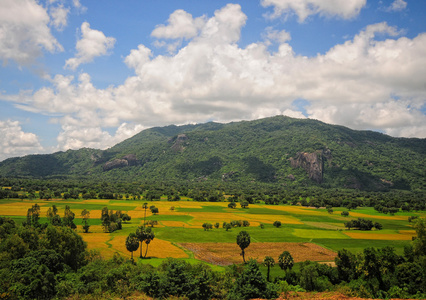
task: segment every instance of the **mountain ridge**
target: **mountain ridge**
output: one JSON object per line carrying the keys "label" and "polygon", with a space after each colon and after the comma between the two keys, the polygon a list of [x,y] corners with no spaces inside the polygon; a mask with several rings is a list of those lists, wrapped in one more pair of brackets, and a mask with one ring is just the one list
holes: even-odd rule
{"label": "mountain ridge", "polygon": [[212,122],[191,125],[155,127],[144,130],[106,150],[85,148],[41,155],[30,155],[20,158],[10,158],[0,163],[0,175],[11,177],[87,176],[105,180],[163,180],[256,182],[285,185],[319,185],[326,188],[350,188],[370,190],[382,190],[392,188],[411,190],[425,190],[426,139],[408,138],[394,138],[378,132],[353,130],[339,125],[332,125],[309,119],[298,119],[282,116],[276,116],[257,120],[235,122],[224,124]]}

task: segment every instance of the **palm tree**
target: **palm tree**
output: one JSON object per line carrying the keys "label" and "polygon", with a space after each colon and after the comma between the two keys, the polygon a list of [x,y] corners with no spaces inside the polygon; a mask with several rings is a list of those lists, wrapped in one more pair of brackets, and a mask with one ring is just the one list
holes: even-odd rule
{"label": "palm tree", "polygon": [[133,262],[133,252],[137,250],[139,246],[139,240],[136,235],[135,233],[130,233],[128,237],[126,238],[126,242],[125,244],[128,251],[131,252],[131,259]]}
{"label": "palm tree", "polygon": [[139,226],[136,231],[136,235],[140,244],[140,258],[142,258],[142,247],[143,243],[146,239],[146,231],[144,226]]}
{"label": "palm tree", "polygon": [[294,264],[294,262],[293,258],[289,252],[288,251],[284,251],[279,257],[278,260],[280,268],[285,271],[288,269],[289,270],[291,270]]}
{"label": "palm tree", "polygon": [[144,222],[143,226],[145,227],[145,221],[146,215],[146,211],[148,207],[148,203],[145,202],[142,207],[145,211],[144,218]]}
{"label": "palm tree", "polygon": [[263,266],[264,264],[267,268],[267,281],[269,281],[270,273],[270,268],[274,266],[275,264],[275,263],[274,259],[270,256],[266,256],[263,261]]}
{"label": "palm tree", "polygon": [[245,247],[246,249],[249,245],[250,243],[250,237],[249,233],[245,231],[242,231],[238,234],[237,239],[237,243],[239,247],[240,247],[242,251],[241,254],[243,256],[243,260],[245,264]]}
{"label": "palm tree", "polygon": [[147,253],[149,244],[155,237],[155,236],[154,232],[153,232],[151,227],[147,227],[145,231],[146,236],[145,237],[145,242],[147,246],[146,249],[144,258],[146,258]]}

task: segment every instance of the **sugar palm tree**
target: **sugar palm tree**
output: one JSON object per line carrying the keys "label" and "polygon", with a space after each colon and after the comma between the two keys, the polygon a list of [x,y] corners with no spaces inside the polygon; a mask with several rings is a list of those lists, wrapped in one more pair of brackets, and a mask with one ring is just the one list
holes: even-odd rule
{"label": "sugar palm tree", "polygon": [[263,261],[263,266],[264,264],[267,268],[267,281],[269,281],[270,275],[270,268],[274,266],[275,264],[275,263],[274,259],[270,256],[266,256]]}
{"label": "sugar palm tree", "polygon": [[128,237],[126,238],[126,242],[125,244],[128,251],[131,252],[131,259],[133,262],[133,252],[137,250],[139,246],[139,240],[136,235],[135,233],[130,233]]}

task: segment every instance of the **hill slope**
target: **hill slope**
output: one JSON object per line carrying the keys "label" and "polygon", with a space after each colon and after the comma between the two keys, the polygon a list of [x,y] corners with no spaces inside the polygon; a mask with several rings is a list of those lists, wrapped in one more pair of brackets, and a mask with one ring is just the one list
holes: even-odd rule
{"label": "hill slope", "polygon": [[259,120],[238,122],[226,124],[210,123],[194,125],[157,127],[145,130],[105,151],[90,149],[71,150],[47,155],[32,155],[21,158],[11,158],[0,163],[0,176],[72,176],[85,175],[107,180],[201,180],[246,182],[252,181],[292,185],[319,185],[332,188],[343,187],[372,190],[392,188],[412,190],[424,190],[426,186],[425,177],[426,139],[394,138],[380,133],[368,131],[356,131],[340,126],[329,125],[315,120],[304,120],[279,116]]}

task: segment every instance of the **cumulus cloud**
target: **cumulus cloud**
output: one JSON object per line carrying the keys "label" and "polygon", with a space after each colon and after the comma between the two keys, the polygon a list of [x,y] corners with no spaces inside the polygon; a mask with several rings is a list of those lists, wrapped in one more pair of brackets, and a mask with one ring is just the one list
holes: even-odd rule
{"label": "cumulus cloud", "polygon": [[171,14],[168,20],[168,25],[159,25],[155,28],[151,34],[153,37],[165,39],[177,39],[181,38],[188,39],[195,37],[198,33],[200,29],[204,26],[205,22],[205,18],[204,16],[193,19],[192,15],[188,13],[183,10],[179,9]]}
{"label": "cumulus cloud", "polygon": [[18,121],[7,120],[5,121],[0,121],[0,161],[12,156],[21,156],[27,154],[31,154],[38,153],[43,150],[43,149],[39,142],[38,138],[35,134],[23,131]]}
{"label": "cumulus cloud", "polygon": [[[211,120],[223,122],[257,118],[281,114],[296,117],[309,117],[358,129],[375,129],[397,136],[426,137],[426,116],[423,112],[426,95],[423,72],[426,68],[426,33],[412,38],[403,37],[398,29],[385,23],[372,24],[360,31],[353,39],[333,47],[325,53],[312,57],[297,55],[288,42],[291,37],[284,31],[267,30],[265,41],[253,43],[243,48],[236,44],[247,18],[238,5],[227,5],[206,21],[197,34],[173,55],[155,55],[146,45],[140,45],[124,58],[124,63],[135,72],[123,84],[103,89],[95,88],[88,74],[82,73],[78,77],[58,75],[53,78],[52,85],[35,91],[3,98],[28,109],[56,115],[63,129],[58,139],[61,149],[85,147],[106,148],[146,127],[173,124],[196,123]],[[267,49],[272,40],[278,44],[277,50],[272,53]],[[295,105],[298,99],[303,99],[303,109]]]}
{"label": "cumulus cloud", "polygon": [[385,8],[385,11],[390,12],[396,12],[405,10],[407,6],[407,2],[406,2],[403,0],[395,0],[390,6]]}
{"label": "cumulus cloud", "polygon": [[71,58],[66,61],[65,68],[69,68],[74,71],[80,64],[92,62],[94,58],[100,56],[108,54],[108,50],[113,48],[116,40],[112,37],[106,37],[103,32],[96,30],[90,28],[90,24],[88,22],[84,22],[81,27],[81,39],[77,40],[76,48],[77,52],[75,57]]}
{"label": "cumulus cloud", "polygon": [[[0,3],[0,58],[5,63],[10,60],[14,61],[19,65],[29,65],[33,63],[37,57],[42,55],[43,49],[50,52],[63,51],[63,47],[59,43],[52,35],[49,26],[50,18],[45,8],[34,0],[2,0]],[[55,20],[61,24],[59,15]]]}
{"label": "cumulus cloud", "polygon": [[98,149],[105,149],[135,135],[146,128],[139,124],[134,124],[122,123],[117,129],[114,134],[110,134],[109,132],[98,127],[87,127],[81,128],[81,126],[75,125],[62,125],[62,131],[57,138],[59,150],[72,149],[79,149],[83,147],[86,147]]}
{"label": "cumulus cloud", "polygon": [[297,15],[300,22],[304,22],[308,16],[318,14],[322,16],[335,17],[339,17],[344,19],[348,19],[358,15],[360,11],[366,4],[366,0],[353,0],[349,1],[345,0],[262,0],[261,2],[262,6],[267,7],[272,6],[274,11],[268,16],[271,18],[277,18],[282,16],[287,18],[293,14]]}

